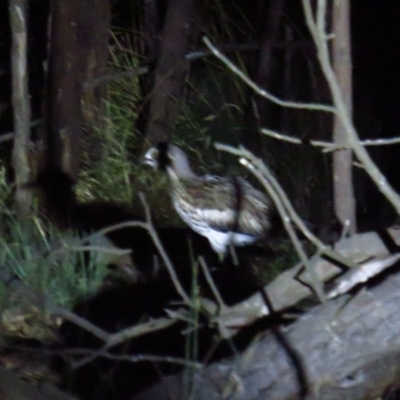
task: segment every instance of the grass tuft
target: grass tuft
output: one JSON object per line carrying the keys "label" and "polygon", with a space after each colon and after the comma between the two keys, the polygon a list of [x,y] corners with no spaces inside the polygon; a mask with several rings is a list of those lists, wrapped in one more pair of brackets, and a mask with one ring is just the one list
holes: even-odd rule
{"label": "grass tuft", "polygon": [[[10,212],[6,216],[7,224],[3,228],[0,238],[0,263],[15,273],[28,288],[38,294],[42,294],[54,303],[70,309],[78,300],[93,295],[101,285],[108,274],[107,263],[102,260],[100,253],[91,253],[89,257],[85,257],[81,251],[74,251],[73,246],[77,244],[77,239],[73,237],[72,233],[61,233],[50,225],[45,225],[36,217],[27,218],[22,221],[15,218]],[[50,321],[45,310],[40,310],[38,305],[31,304],[22,297],[4,285],[0,285],[0,305],[2,312],[2,322],[8,331],[15,331],[17,325],[19,330],[26,334],[37,336],[39,330],[37,326],[47,326]]]}

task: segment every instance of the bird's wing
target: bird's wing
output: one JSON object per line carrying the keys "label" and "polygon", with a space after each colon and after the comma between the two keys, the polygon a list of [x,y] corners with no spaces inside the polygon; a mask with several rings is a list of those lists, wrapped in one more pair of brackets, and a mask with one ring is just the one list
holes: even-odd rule
{"label": "bird's wing", "polygon": [[206,176],[193,180],[181,181],[183,189],[180,195],[182,207],[187,209],[194,219],[201,220],[211,228],[223,232],[232,231],[259,236],[269,227],[268,217],[267,213],[268,209],[266,197],[241,178],[227,178],[212,176]]}

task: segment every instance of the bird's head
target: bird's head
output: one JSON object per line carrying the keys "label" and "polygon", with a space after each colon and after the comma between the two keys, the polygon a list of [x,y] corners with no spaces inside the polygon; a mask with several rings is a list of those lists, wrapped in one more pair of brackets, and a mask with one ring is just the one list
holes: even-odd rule
{"label": "bird's head", "polygon": [[155,146],[151,147],[145,154],[142,160],[143,163],[152,167],[155,169],[166,170],[167,166],[171,165],[171,161],[169,157],[169,146],[167,142],[160,142]]}
{"label": "bird's head", "polygon": [[157,169],[159,169],[167,172],[172,170],[178,177],[194,177],[195,175],[192,171],[185,153],[177,146],[164,142],[160,142],[155,146],[150,148],[145,154],[143,158],[143,163]]}
{"label": "bird's head", "polygon": [[157,169],[159,164],[158,157],[159,152],[157,148],[155,147],[151,147],[145,154],[142,159],[142,163],[150,166],[155,169]]}

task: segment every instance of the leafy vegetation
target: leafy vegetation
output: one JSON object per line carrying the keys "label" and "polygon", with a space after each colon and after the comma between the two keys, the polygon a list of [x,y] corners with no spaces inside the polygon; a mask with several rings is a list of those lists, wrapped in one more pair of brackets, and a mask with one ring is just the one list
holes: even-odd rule
{"label": "leafy vegetation", "polygon": [[[27,218],[22,221],[15,219],[11,212],[3,216],[3,222],[0,240],[0,265],[8,267],[28,288],[36,293],[44,296],[54,303],[64,307],[71,308],[78,300],[96,292],[103,282],[108,273],[107,264],[102,258],[100,253],[91,252],[90,257],[86,257],[82,251],[78,240],[71,233],[62,233],[58,231],[50,224],[45,225],[36,217]],[[30,303],[16,293],[10,292],[8,287],[0,285],[0,303],[2,310],[2,322],[8,331],[19,330],[21,334],[26,334],[30,336],[41,336],[45,333],[41,329],[55,322],[48,317],[45,311]]]}

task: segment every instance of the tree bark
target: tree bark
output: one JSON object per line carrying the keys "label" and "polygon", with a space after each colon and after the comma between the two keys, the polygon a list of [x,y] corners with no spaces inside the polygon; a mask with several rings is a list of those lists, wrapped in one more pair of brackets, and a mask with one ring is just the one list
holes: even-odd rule
{"label": "tree bark", "polygon": [[78,17],[78,45],[80,77],[80,81],[84,88],[81,101],[82,109],[82,116],[85,129],[85,141],[87,144],[87,151],[91,160],[97,161],[101,156],[101,147],[96,132],[104,126],[104,117],[105,104],[103,100],[106,95],[106,85],[90,86],[85,84],[105,76],[107,72],[109,51],[108,47],[109,33],[109,24],[111,9],[110,0],[85,0],[80,3],[80,9]]}
{"label": "tree bark", "polygon": [[[273,69],[272,57],[276,42],[285,4],[285,0],[272,0],[270,4],[265,24],[265,29],[263,33],[262,43],[260,49],[255,81],[259,86],[268,90]],[[258,98],[257,104],[258,112],[260,116],[260,122],[261,126],[266,126],[268,121],[270,120],[270,105],[269,101],[263,98]]]}
{"label": "tree bark", "polygon": [[48,165],[57,167],[65,172],[73,178],[77,176],[79,164],[80,151],[82,132],[81,101],[81,83],[79,79],[80,73],[78,53],[78,18],[81,0],[52,0],[51,6],[50,50],[48,65],[47,100],[47,125]]}
{"label": "tree bark", "polygon": [[[93,127],[98,126],[101,121],[102,98],[104,97],[105,86],[91,86],[87,84],[105,75],[107,70],[110,5],[109,0],[89,0],[82,2],[78,0],[53,0],[51,4],[51,15],[49,69],[47,87],[47,138],[49,154],[47,166],[59,168],[75,180],[79,169],[83,131],[83,123],[86,123],[86,131],[89,138],[93,133]],[[90,150],[96,153],[97,141],[92,141],[93,146]],[[98,150],[95,157],[99,157]]]}
{"label": "tree bark", "polygon": [[27,4],[26,0],[10,0],[10,16],[12,32],[12,100],[14,116],[14,139],[12,155],[12,165],[14,170],[15,182],[16,186],[15,191],[15,204],[18,214],[25,215],[29,212],[31,200],[31,193],[27,190],[23,188],[23,185],[30,181],[29,151],[30,137],[30,122],[31,115],[28,88],[27,63]]}
{"label": "tree bark", "polygon": [[[349,115],[352,113],[352,88],[350,23],[350,5],[349,0],[342,0],[333,2],[333,29],[335,36],[333,43],[333,67],[338,80]],[[356,221],[355,200],[352,175],[352,163],[353,161],[352,150],[348,149],[341,149],[334,152],[333,159],[334,193],[334,208],[337,217],[342,226],[348,226],[349,232],[354,233],[356,229]],[[333,139],[336,145],[344,147],[348,144],[347,133],[340,120],[336,115],[334,122],[334,130]]]}
{"label": "tree bark", "polygon": [[193,8],[195,0],[171,0],[169,3],[162,35],[160,52],[155,71],[155,81],[151,96],[151,100],[149,110],[149,117],[146,130],[145,137],[148,144],[153,144],[159,141],[164,141],[170,139],[179,112],[180,102],[182,98],[182,92],[187,64],[184,58],[187,50],[189,37],[191,30],[191,23]]}
{"label": "tree bark", "polygon": [[283,13],[285,2],[285,0],[272,0],[270,4],[265,24],[265,29],[263,35],[256,75],[256,82],[262,87],[267,87],[271,73],[271,65],[272,55]]}

